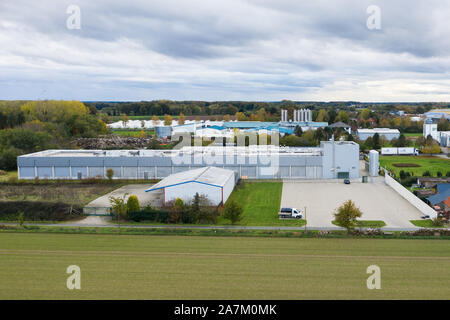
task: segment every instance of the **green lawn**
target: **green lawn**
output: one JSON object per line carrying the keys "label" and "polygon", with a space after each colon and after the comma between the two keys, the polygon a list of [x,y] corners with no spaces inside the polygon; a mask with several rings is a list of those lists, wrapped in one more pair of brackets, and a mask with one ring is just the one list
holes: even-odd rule
{"label": "green lawn", "polygon": [[403,135],[406,137],[419,137],[423,136],[423,133],[404,133]]}
{"label": "green lawn", "polygon": [[[304,226],[304,219],[280,220],[278,217],[278,213],[280,208],[282,188],[282,182],[245,182],[244,189],[237,186],[231,195],[228,201],[234,200],[238,203],[243,206],[243,211],[242,220],[238,223],[239,225],[254,226]],[[217,224],[229,224],[229,222],[222,217],[219,217]]]}
{"label": "green lawn", "polygon": [[423,219],[425,220],[410,220],[410,222],[416,226],[426,228],[440,228],[433,224],[433,221],[428,219]]}
{"label": "green lawn", "polygon": [[[210,237],[48,234],[0,233],[0,299],[225,299],[448,299],[450,295],[450,255],[448,240],[351,239],[323,239]],[[381,290],[368,290],[366,286],[367,275],[366,270],[369,265],[378,265],[381,270]],[[67,290],[66,285],[68,265],[78,265],[81,270],[81,290]]]}
{"label": "green lawn", "polygon": [[[410,172],[414,175],[422,176],[425,171],[429,170],[434,177],[439,170],[444,176],[448,172],[450,172],[450,159],[445,159],[440,157],[432,156],[380,156],[380,165],[395,173],[397,175],[399,174],[400,170],[404,170],[406,172]],[[420,165],[420,167],[396,167],[392,164],[396,163],[411,163]]]}

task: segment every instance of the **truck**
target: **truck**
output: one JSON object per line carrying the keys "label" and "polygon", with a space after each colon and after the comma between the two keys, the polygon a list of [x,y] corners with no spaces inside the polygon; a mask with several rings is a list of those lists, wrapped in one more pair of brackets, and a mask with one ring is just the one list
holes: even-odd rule
{"label": "truck", "polygon": [[381,154],[384,155],[418,155],[419,153],[418,149],[411,147],[403,147],[395,148],[389,147],[391,148],[381,148]]}
{"label": "truck", "polygon": [[398,154],[401,155],[418,155],[419,153],[419,152],[416,148],[410,147],[401,147],[399,148],[398,149]]}
{"label": "truck", "polygon": [[297,219],[301,219],[302,217],[303,216],[301,211],[296,209],[297,208],[281,208],[278,214],[279,219],[291,219],[295,218]]}

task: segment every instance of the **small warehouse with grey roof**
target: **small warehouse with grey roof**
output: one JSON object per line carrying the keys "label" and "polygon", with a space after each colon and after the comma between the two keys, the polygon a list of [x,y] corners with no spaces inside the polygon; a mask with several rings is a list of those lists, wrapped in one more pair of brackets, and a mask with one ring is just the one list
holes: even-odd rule
{"label": "small warehouse with grey roof", "polygon": [[190,170],[170,175],[151,187],[145,192],[162,191],[163,195],[163,205],[180,197],[185,202],[191,202],[197,192],[200,195],[206,196],[212,205],[224,204],[234,189],[236,179],[234,171],[226,169],[214,167],[205,167],[197,169]]}

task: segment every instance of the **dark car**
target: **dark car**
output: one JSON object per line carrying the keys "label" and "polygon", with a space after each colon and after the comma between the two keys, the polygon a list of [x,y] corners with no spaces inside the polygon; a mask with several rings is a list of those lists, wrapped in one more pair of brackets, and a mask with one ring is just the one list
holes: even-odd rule
{"label": "dark car", "polygon": [[350,180],[349,179],[345,179],[344,182],[344,184],[350,184]]}

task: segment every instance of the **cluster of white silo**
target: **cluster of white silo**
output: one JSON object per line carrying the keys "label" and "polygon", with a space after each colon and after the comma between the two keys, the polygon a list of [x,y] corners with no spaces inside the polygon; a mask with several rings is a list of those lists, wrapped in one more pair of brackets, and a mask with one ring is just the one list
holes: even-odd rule
{"label": "cluster of white silo", "polygon": [[287,122],[288,120],[288,111],[283,109],[281,111],[281,121],[283,122]]}
{"label": "cluster of white silo", "polygon": [[294,112],[293,117],[294,117],[293,121],[296,122],[311,122],[312,120],[312,111],[308,109],[300,109],[298,110],[294,110]]}
{"label": "cluster of white silo", "polygon": [[[293,122],[312,122],[312,111],[308,109],[300,109],[298,110],[294,110],[293,113]],[[281,121],[283,122],[287,122],[289,121],[288,116],[288,111],[282,109],[281,112]]]}

